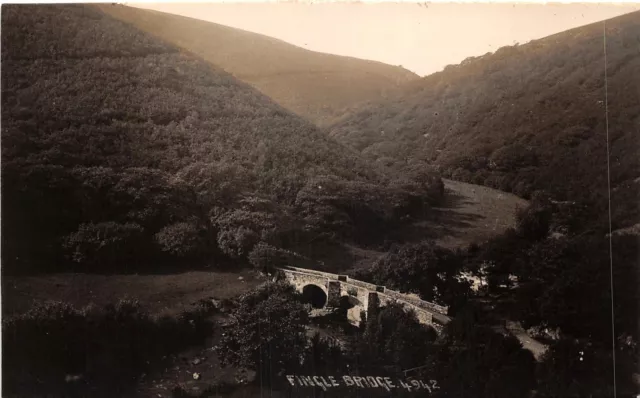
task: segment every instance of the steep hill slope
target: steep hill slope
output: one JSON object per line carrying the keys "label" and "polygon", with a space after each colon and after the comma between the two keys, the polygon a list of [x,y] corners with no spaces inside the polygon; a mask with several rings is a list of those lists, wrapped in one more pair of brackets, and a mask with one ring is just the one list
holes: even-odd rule
{"label": "steep hill slope", "polygon": [[320,125],[325,124],[345,108],[360,102],[384,97],[401,84],[419,78],[415,74],[405,69],[376,62],[309,51],[270,37],[195,19],[148,10],[122,6],[101,5],[102,10],[147,32],[191,52],[221,68],[255,87],[286,108]]}
{"label": "steep hill slope", "polygon": [[407,159],[426,162],[436,166],[453,179],[482,184],[526,197],[538,189],[548,190],[556,200],[582,200],[593,203],[596,217],[607,218],[607,135],[605,107],[608,98],[608,134],[610,146],[613,229],[638,223],[640,188],[640,33],[640,13],[631,13],[606,22],[607,86],[605,91],[605,60],[602,23],[593,24],[518,46],[502,48],[495,53],[470,59],[413,83],[398,97],[370,105],[346,116],[330,128],[330,134],[342,142],[383,163],[403,166]]}
{"label": "steep hill slope", "polygon": [[108,269],[144,263],[159,264],[168,257],[188,261],[221,253],[231,258],[244,258],[258,241],[284,245],[321,234],[352,236],[371,230],[371,221],[392,222],[422,195],[414,185],[391,184],[384,174],[303,120],[291,114],[254,89],[218,69],[87,5],[19,5],[2,7],[2,142],[3,270],[31,266],[56,268],[70,259],[88,269]]}

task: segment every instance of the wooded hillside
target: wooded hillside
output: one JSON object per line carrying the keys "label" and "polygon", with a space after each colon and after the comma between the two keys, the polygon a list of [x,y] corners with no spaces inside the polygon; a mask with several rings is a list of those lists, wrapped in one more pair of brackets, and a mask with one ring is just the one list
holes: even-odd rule
{"label": "wooded hillside", "polygon": [[259,92],[217,68],[105,14],[90,5],[41,6],[21,5],[2,8],[2,117],[3,269],[8,270],[30,267],[56,269],[71,261],[86,270],[137,267],[142,264],[157,264],[173,259],[189,263],[195,259],[211,262],[215,258],[245,259],[252,247],[261,241],[281,247],[322,236],[368,241],[383,230],[370,227],[393,224],[409,212],[423,209],[429,197],[424,184],[388,178],[381,169],[364,161],[301,118],[296,117]]}
{"label": "wooded hillside", "polygon": [[452,179],[486,185],[528,198],[536,190],[546,190],[557,200],[578,200],[591,203],[602,221],[607,222],[607,134],[605,108],[608,99],[608,133],[610,149],[612,201],[614,230],[639,222],[640,172],[640,79],[640,13],[636,12],[609,20],[606,24],[606,91],[605,86],[605,60],[602,22],[585,26],[522,45],[502,48],[494,53],[469,59],[411,84],[401,95],[391,100],[375,102],[357,112],[346,115],[330,128],[331,136],[381,163],[404,167],[407,162],[424,161],[435,166]]}

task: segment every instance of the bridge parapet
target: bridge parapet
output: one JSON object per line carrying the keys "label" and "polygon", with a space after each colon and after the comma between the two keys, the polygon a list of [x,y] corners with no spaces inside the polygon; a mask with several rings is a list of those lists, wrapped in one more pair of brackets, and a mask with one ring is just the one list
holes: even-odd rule
{"label": "bridge parapet", "polygon": [[378,286],[377,285],[365,282],[350,278],[345,282],[352,284],[352,285],[367,289],[375,292]]}
{"label": "bridge parapet", "polygon": [[357,297],[364,310],[368,313],[381,304],[387,304],[394,301],[399,303],[407,309],[414,311],[420,323],[432,325],[438,332],[442,331],[442,326],[447,324],[451,319],[447,316],[448,307],[435,304],[377,285],[353,279],[345,275],[338,275],[320,271],[288,266],[280,268],[300,292],[306,284],[314,284],[320,286],[327,296],[327,305],[331,307],[338,307],[342,296],[348,296]]}
{"label": "bridge parapet", "polygon": [[329,279],[337,280],[339,279],[339,275],[334,274],[321,271],[290,266],[283,266],[285,267],[280,267],[281,270],[286,271],[291,271],[303,273],[308,274],[312,274],[323,277]]}
{"label": "bridge parapet", "polygon": [[433,311],[439,313],[443,315],[447,315],[448,311],[448,307],[439,305],[419,299],[411,297],[396,291],[387,289],[384,293],[399,300],[404,301],[424,310]]}

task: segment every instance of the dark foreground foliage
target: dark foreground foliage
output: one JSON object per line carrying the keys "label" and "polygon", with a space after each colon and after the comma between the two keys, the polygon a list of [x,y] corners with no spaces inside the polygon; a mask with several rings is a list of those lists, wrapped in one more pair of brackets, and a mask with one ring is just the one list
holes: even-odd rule
{"label": "dark foreground foliage", "polygon": [[[633,234],[614,233],[610,240],[606,229],[594,228],[590,215],[593,208],[583,202],[554,202],[543,192],[536,192],[529,207],[518,211],[516,227],[493,239],[465,250],[450,251],[426,242],[393,247],[372,268],[358,272],[357,277],[418,295],[448,305],[456,318],[449,330],[457,336],[453,341],[462,341],[474,347],[497,344],[491,351],[506,350],[499,360],[509,362],[507,352],[520,344],[516,341],[502,340],[487,329],[487,325],[500,326],[506,319],[519,322],[535,338],[551,346],[537,369],[538,389],[541,397],[562,396],[607,396],[612,393],[613,373],[612,338],[616,344],[617,387],[621,393],[630,394],[637,389],[632,380],[640,356],[638,328],[639,278],[638,258],[640,240]],[[470,375],[489,380],[490,375],[482,373],[492,366],[481,357],[486,354],[458,348],[455,343],[438,360],[436,369],[442,369],[449,360],[459,373],[448,388],[460,395],[493,396],[497,384],[480,388]],[[487,283],[483,298],[474,297],[467,283],[460,278],[460,271],[473,274]],[[531,382],[514,375],[499,380],[505,390],[516,387],[512,379],[532,388]],[[490,306],[491,310],[468,307],[479,300]],[[513,360],[527,362],[517,354]]]}
{"label": "dark foreground foliage", "polygon": [[[362,396],[390,396],[383,388],[356,389],[344,386],[324,391],[319,387],[290,386],[285,375],[315,375],[320,376],[367,375],[406,379],[410,377],[425,380],[436,380],[440,388],[433,396],[448,397],[461,397],[470,394],[480,397],[501,397],[525,396],[535,385],[535,362],[531,353],[523,349],[517,339],[492,331],[488,325],[482,322],[482,315],[466,306],[439,339],[433,329],[419,323],[414,313],[406,311],[400,304],[391,303],[368,315],[365,322],[352,338],[340,344],[316,333],[309,339],[304,329],[310,326],[306,308],[300,297],[288,284],[279,282],[268,284],[240,299],[232,314],[236,321],[230,325],[218,349],[225,363],[246,366],[259,371],[255,383],[296,397],[319,396],[351,397]],[[399,390],[393,391],[393,396],[416,396],[416,392]]]}
{"label": "dark foreground foliage", "polygon": [[535,360],[532,353],[524,349],[519,341],[513,336],[506,336],[494,330],[482,321],[485,314],[472,307],[466,307],[447,327],[444,343],[432,365],[432,372],[441,377],[442,390],[439,396],[450,397],[464,397],[468,396],[481,397],[525,397],[536,386],[535,371]]}
{"label": "dark foreground foliage", "polygon": [[[539,385],[536,397],[544,398],[561,397],[575,398],[582,397],[603,397],[614,396],[613,379],[614,381],[612,351],[610,346],[594,343],[584,340],[566,338],[553,343],[539,365],[537,371]],[[633,397],[637,395],[638,387],[631,382],[630,375],[638,369],[637,362],[637,352],[631,356],[625,349],[616,351],[616,392],[619,397]]]}
{"label": "dark foreground foliage", "polygon": [[55,396],[59,397],[80,396],[119,396],[135,385],[142,375],[161,365],[165,356],[190,346],[202,343],[205,337],[212,333],[212,325],[206,319],[206,313],[203,309],[185,312],[179,317],[151,317],[137,302],[122,301],[104,308],[88,307],[80,310],[59,302],[51,302],[36,306],[25,314],[3,320],[2,342],[3,360],[3,396]]}
{"label": "dark foreground foliage", "polygon": [[[590,228],[590,222],[582,217],[584,207],[581,203],[557,205],[543,199],[535,199],[529,208],[520,213],[517,228],[474,249],[467,257],[467,267],[488,275],[489,289],[510,298],[509,311],[514,318],[521,320],[526,327],[537,326],[559,329],[575,338],[585,338],[605,344],[611,341],[611,286],[613,282],[613,299],[616,329],[618,334],[632,337],[637,342],[639,337],[637,326],[638,303],[640,299],[638,287],[638,254],[640,250],[640,239],[632,234],[614,234],[610,238],[603,230]],[[515,277],[515,284],[507,279],[508,274]]]}

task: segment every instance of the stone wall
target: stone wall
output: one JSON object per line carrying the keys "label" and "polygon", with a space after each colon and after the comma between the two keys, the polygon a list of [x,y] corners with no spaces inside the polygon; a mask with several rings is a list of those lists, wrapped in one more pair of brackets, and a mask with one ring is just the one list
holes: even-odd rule
{"label": "stone wall", "polygon": [[338,275],[321,271],[314,270],[296,267],[288,266],[280,268],[284,271],[290,271],[302,273],[310,275],[315,275],[319,277],[322,277],[327,279],[338,280]]}
{"label": "stone wall", "polygon": [[399,292],[387,289],[385,292],[388,296],[404,301],[422,309],[437,312],[444,315],[448,314],[448,307],[442,306],[422,300],[410,297]]}

